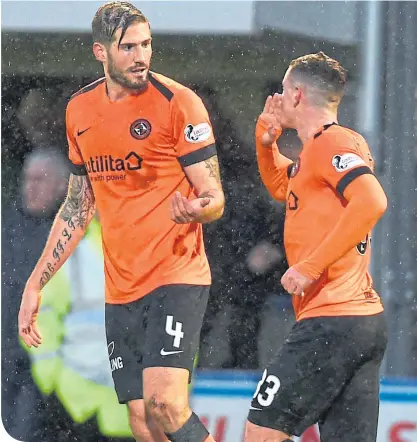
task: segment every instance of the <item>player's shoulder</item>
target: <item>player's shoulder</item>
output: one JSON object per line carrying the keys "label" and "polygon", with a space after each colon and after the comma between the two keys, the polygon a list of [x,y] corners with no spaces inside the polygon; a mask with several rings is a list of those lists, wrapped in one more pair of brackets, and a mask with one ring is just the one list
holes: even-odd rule
{"label": "player's shoulder", "polygon": [[170,78],[158,73],[154,72],[150,72],[149,77],[150,83],[169,101],[179,102],[183,102],[191,99],[199,99],[198,95],[194,92],[188,87]]}
{"label": "player's shoulder", "polygon": [[329,149],[343,149],[357,151],[362,151],[364,147],[368,145],[365,139],[362,135],[350,128],[335,124],[333,124],[316,134],[316,139],[318,143],[323,145]]}
{"label": "player's shoulder", "polygon": [[90,99],[91,95],[97,92],[97,88],[104,84],[105,80],[105,77],[98,79],[91,83],[85,86],[76,92],[72,94],[69,100],[68,107],[72,107],[80,105],[84,105],[86,101]]}

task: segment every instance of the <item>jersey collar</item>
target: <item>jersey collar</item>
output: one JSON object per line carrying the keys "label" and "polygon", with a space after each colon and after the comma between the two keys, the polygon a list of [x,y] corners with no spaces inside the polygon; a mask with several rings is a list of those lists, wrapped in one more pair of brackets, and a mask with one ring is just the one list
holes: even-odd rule
{"label": "jersey collar", "polygon": [[314,134],[313,138],[315,139],[319,137],[325,131],[330,127],[334,125],[338,125],[338,123],[334,122],[327,124],[323,126],[322,127],[318,132]]}

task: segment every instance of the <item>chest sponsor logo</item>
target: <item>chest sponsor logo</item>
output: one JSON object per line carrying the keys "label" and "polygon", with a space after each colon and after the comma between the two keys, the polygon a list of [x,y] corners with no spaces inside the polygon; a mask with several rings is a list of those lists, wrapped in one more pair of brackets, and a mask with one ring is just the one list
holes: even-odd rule
{"label": "chest sponsor logo", "polygon": [[104,182],[126,180],[126,171],[137,171],[141,169],[143,160],[136,152],[130,151],[124,158],[114,157],[111,155],[101,155],[89,158],[87,162],[85,162],[85,166],[92,181],[102,181]]}
{"label": "chest sponsor logo", "polygon": [[287,209],[293,211],[298,209],[298,205],[299,199],[296,194],[292,191],[289,192],[287,199]]}
{"label": "chest sponsor logo", "polygon": [[332,160],[332,164],[337,172],[344,172],[353,168],[360,165],[365,165],[365,161],[358,155],[353,153],[345,153],[347,154],[335,155]]}

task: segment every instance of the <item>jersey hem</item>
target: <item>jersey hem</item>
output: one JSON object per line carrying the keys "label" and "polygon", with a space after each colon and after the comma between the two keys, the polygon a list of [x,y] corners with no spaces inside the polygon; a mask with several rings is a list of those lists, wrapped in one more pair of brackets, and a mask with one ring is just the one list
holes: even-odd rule
{"label": "jersey hem", "polygon": [[321,317],[325,317],[360,316],[373,316],[380,313],[384,312],[384,308],[382,305],[377,308],[370,310],[358,309],[346,310],[348,309],[339,310],[317,311],[313,311],[302,313],[296,316],[296,321],[298,322],[305,319]]}
{"label": "jersey hem", "polygon": [[174,282],[163,282],[154,286],[148,289],[145,293],[141,292],[134,296],[116,297],[118,298],[112,297],[106,297],[105,302],[106,304],[119,305],[124,304],[128,304],[139,300],[150,294],[154,291],[164,286],[177,285],[203,286],[211,286],[211,281],[207,282],[208,281],[201,282],[195,283],[197,282],[191,282],[178,281]]}

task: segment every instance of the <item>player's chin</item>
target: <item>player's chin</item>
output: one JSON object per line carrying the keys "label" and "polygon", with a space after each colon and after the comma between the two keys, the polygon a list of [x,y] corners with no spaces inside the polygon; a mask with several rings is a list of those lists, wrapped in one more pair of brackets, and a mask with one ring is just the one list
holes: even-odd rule
{"label": "player's chin", "polygon": [[131,75],[129,77],[126,85],[131,89],[135,90],[140,91],[144,89],[148,86],[149,80],[148,76],[141,76]]}

